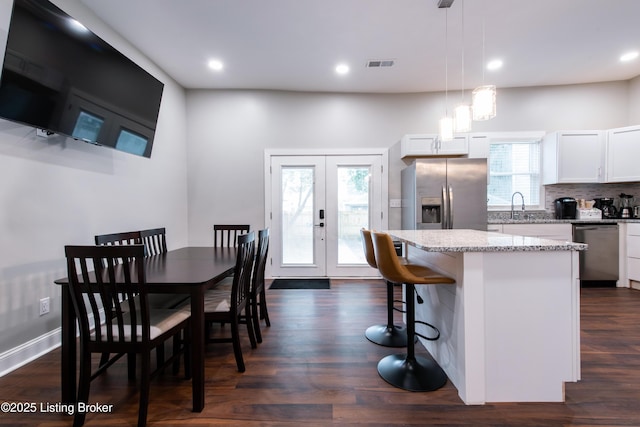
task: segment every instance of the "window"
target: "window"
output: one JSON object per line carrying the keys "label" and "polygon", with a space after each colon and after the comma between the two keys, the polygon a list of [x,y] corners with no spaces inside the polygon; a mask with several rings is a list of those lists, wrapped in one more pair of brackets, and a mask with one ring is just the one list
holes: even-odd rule
{"label": "window", "polygon": [[[524,138],[520,137],[508,138],[501,137],[491,140],[490,146],[489,163],[488,207],[501,209],[510,208],[512,196],[516,192],[522,193],[526,205],[531,208],[539,208],[541,204],[541,182],[540,165],[541,161],[540,150],[540,138],[536,137]],[[517,195],[516,203],[522,203]]]}

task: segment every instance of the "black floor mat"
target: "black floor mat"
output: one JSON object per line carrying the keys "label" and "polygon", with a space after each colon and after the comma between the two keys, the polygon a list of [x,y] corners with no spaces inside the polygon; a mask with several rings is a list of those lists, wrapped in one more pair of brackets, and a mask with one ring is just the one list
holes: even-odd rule
{"label": "black floor mat", "polygon": [[269,289],[330,289],[330,279],[275,279],[272,283]]}

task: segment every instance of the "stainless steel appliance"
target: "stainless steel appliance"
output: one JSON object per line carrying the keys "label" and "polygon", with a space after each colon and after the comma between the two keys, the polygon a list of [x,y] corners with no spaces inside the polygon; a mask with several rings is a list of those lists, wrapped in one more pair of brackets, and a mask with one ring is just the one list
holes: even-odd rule
{"label": "stainless steel appliance", "polygon": [[577,210],[577,202],[574,198],[570,197],[562,197],[554,200],[555,210],[555,219],[575,219]]}
{"label": "stainless steel appliance", "polygon": [[460,228],[483,230],[487,230],[487,159],[445,158],[416,159],[401,172],[402,186],[402,229],[443,229]]}
{"label": "stainless steel appliance", "polygon": [[615,286],[619,276],[619,255],[618,224],[594,224],[575,224],[573,227],[573,241],[581,243],[585,243],[589,245],[587,251],[579,251],[580,275],[581,286]]}
{"label": "stainless steel appliance", "polygon": [[620,205],[618,214],[620,218],[634,218],[633,207],[633,196],[627,194],[621,193],[619,197],[620,197]]}

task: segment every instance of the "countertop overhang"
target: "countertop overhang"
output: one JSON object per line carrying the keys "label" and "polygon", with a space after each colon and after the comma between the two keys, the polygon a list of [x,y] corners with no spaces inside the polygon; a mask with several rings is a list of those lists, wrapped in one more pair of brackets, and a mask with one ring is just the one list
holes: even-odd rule
{"label": "countertop overhang", "polygon": [[429,252],[511,252],[534,251],[576,251],[587,250],[588,244],[569,242],[534,237],[514,235],[477,230],[461,229],[454,229],[450,230],[391,230],[385,231],[395,239]]}

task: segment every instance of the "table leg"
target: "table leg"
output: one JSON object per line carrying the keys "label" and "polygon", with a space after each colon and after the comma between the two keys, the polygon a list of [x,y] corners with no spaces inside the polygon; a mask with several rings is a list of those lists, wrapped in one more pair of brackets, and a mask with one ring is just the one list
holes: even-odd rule
{"label": "table leg", "polygon": [[61,316],[62,320],[61,331],[61,387],[62,395],[61,397],[62,403],[75,403],[76,396],[76,319],[70,293],[68,286],[63,286],[62,291]]}
{"label": "table leg", "polygon": [[192,384],[193,406],[193,412],[202,412],[204,405],[204,350],[205,346],[204,309],[204,288],[200,288],[191,293],[191,325],[192,331],[191,335],[192,343]]}

